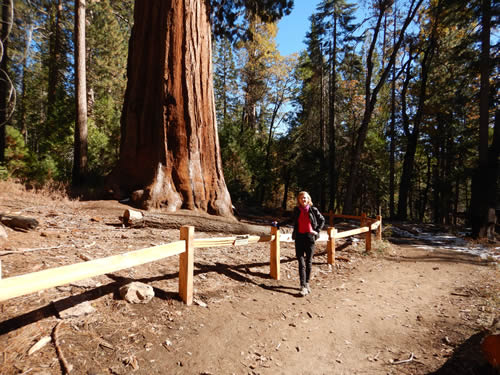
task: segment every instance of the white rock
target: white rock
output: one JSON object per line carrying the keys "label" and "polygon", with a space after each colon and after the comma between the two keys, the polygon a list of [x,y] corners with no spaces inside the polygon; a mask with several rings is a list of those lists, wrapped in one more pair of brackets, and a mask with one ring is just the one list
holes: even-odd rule
{"label": "white rock", "polygon": [[194,301],[193,302],[198,305],[205,308],[207,307],[207,304],[204,302],[198,299],[194,299]]}
{"label": "white rock", "polygon": [[28,355],[31,355],[42,348],[51,341],[51,337],[49,336],[44,336],[28,350]]}
{"label": "white rock", "polygon": [[154,291],[152,287],[146,284],[138,282],[133,282],[126,285],[122,286],[119,290],[121,297],[130,303],[148,303],[154,296]]}
{"label": "white rock", "polygon": [[95,312],[95,308],[91,305],[89,301],[85,301],[69,308],[65,308],[67,303],[68,302],[55,301],[54,305],[61,319],[71,318],[78,317],[90,314]]}
{"label": "white rock", "polygon": [[0,239],[7,239],[8,237],[7,231],[6,231],[4,226],[1,223],[0,225]]}
{"label": "white rock", "polygon": [[101,286],[101,283],[91,278],[87,278],[87,279],[76,281],[69,284],[72,286],[88,289],[86,288],[95,288]]}

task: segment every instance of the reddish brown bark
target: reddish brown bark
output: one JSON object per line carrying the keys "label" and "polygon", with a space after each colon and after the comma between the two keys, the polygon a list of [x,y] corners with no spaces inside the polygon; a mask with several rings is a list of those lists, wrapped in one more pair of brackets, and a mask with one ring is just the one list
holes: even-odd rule
{"label": "reddish brown bark", "polygon": [[186,0],[136,0],[134,14],[135,21],[129,46],[128,81],[122,117],[120,160],[111,177],[115,191],[131,195],[133,200],[142,208],[165,208],[170,212],[180,208],[197,209],[220,215],[232,215],[231,200],[224,180],[216,124],[212,77],[211,34],[206,1]]}

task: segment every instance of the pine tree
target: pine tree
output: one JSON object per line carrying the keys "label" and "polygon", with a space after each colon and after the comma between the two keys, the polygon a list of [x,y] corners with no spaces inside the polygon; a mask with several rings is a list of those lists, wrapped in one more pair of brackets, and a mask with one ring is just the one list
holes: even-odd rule
{"label": "pine tree", "polygon": [[374,65],[374,59],[375,49],[381,29],[382,21],[386,12],[389,8],[391,2],[382,1],[375,4],[374,9],[376,13],[376,20],[373,29],[373,35],[367,52],[366,61],[365,100],[363,118],[357,136],[355,147],[351,156],[348,178],[343,208],[343,212],[347,213],[351,213],[353,209],[353,197],[357,176],[358,169],[371,118],[376,105],[379,93],[385,83],[395,61],[396,56],[403,41],[407,28],[414,18],[424,0],[412,0],[409,6],[406,17],[401,29],[396,43],[393,47],[392,52],[387,61],[387,64],[380,69],[380,73],[376,82],[371,81],[375,78]]}
{"label": "pine tree", "polygon": [[87,57],[89,136],[89,174],[94,177],[108,174],[118,159],[120,136],[120,120],[126,83],[126,68],[128,49],[128,42],[131,33],[133,1],[102,0],[98,2],[93,1],[88,4],[87,13],[87,20],[88,24],[86,36],[87,44]]}
{"label": "pine tree", "polygon": [[[328,112],[329,146],[328,168],[329,186],[329,209],[333,210],[335,205],[337,190],[337,184],[338,176],[336,162],[336,134],[337,130],[336,121],[336,115],[338,110],[336,106],[339,94],[337,90],[338,86],[337,79],[340,77],[341,63],[346,57],[346,55],[352,52],[353,44],[357,39],[353,37],[353,33],[357,25],[353,24],[355,8],[353,4],[348,3],[343,0],[324,0],[318,6],[318,16],[322,25],[324,45],[328,47],[329,61]],[[327,160],[324,156],[322,160]]]}

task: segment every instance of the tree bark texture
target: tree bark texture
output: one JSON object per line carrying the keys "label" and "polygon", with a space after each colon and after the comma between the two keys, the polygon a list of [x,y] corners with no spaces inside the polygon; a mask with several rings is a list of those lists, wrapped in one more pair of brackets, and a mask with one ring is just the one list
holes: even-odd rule
{"label": "tree bark texture", "polygon": [[[60,65],[62,45],[62,36],[61,23],[62,5],[61,0],[57,0],[54,4],[50,4],[49,9],[51,20],[50,24],[51,30],[50,34],[49,47],[48,76],[47,108],[47,113],[50,120],[51,120],[55,110],[56,94],[58,83],[59,85],[62,74]],[[54,131],[52,127],[47,130],[48,134]]]}
{"label": "tree bark texture", "polygon": [[212,75],[211,34],[208,9],[206,1],[184,0],[136,0],[134,12],[135,21],[129,46],[128,81],[122,114],[120,159],[111,176],[112,189],[117,196],[130,195],[135,204],[143,209],[162,208],[172,211],[182,208],[194,210],[198,209],[213,214],[228,216],[232,215],[231,200],[224,180],[217,132]]}
{"label": "tree bark texture", "polygon": [[88,160],[88,149],[87,136],[88,132],[87,125],[87,100],[86,77],[86,61],[85,24],[86,4],[85,0],[75,0],[75,72],[76,106],[75,137],[74,142],[74,158],[72,182],[74,186],[81,185],[84,181],[87,172]]}

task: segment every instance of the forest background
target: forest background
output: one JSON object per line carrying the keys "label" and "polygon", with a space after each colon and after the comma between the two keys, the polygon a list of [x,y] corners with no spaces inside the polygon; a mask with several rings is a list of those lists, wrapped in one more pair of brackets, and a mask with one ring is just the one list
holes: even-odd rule
{"label": "forest background", "polygon": [[[303,52],[282,57],[276,46],[277,21],[269,22],[250,12],[241,12],[234,22],[240,38],[217,32],[217,16],[213,20],[213,80],[219,141],[225,180],[235,207],[291,208],[296,191],[309,190],[320,209],[347,213],[366,212],[371,215],[449,225],[472,224],[475,236],[485,237],[488,222],[500,202],[498,154],[500,149],[499,101],[498,4],[490,0],[431,0],[395,1],[379,0],[359,2],[364,18],[355,18],[355,3],[342,0],[322,0],[312,15]],[[88,158],[83,179],[78,167],[78,114],[75,66],[76,3],[60,0],[2,1],[2,49],[0,95],[0,175],[1,179],[16,178],[35,188],[51,184],[72,185],[73,194],[100,197],[105,180],[119,160],[123,100],[127,82],[128,45],[134,20],[134,0],[93,0],[85,4],[86,107]]]}

